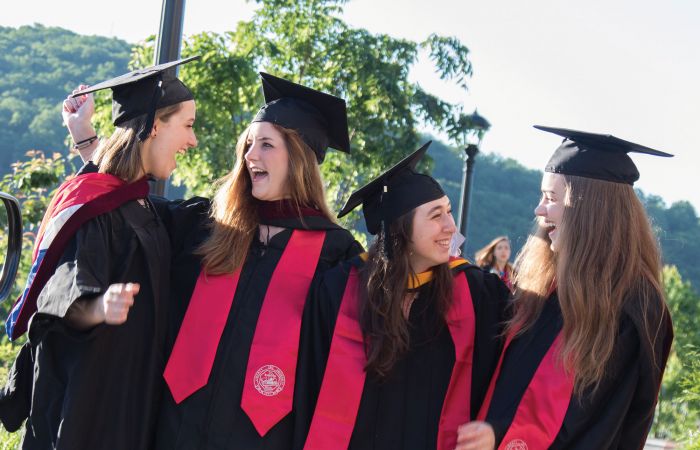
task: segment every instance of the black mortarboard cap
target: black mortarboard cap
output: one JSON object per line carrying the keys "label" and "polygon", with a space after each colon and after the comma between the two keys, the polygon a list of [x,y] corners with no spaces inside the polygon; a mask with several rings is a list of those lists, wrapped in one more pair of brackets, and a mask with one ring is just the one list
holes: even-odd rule
{"label": "black mortarboard cap", "polygon": [[112,117],[115,126],[147,113],[146,126],[139,132],[139,138],[142,142],[150,135],[156,110],[182,102],[194,99],[193,93],[175,76],[173,71],[167,70],[198,58],[199,55],[133,71],[109,80],[99,83],[72,95],[73,97],[109,88],[113,90]]}
{"label": "black mortarboard cap", "polygon": [[297,131],[305,142],[316,154],[319,164],[323,161],[328,147],[350,153],[350,141],[348,131],[346,104],[344,99],[297,84],[284,79],[261,72],[263,92],[266,104],[261,108],[252,122],[269,122]]}
{"label": "black mortarboard cap", "polygon": [[344,216],[359,205],[363,204],[363,212],[368,232],[374,235],[380,231],[382,222],[387,226],[394,220],[421,205],[443,197],[445,194],[438,182],[428,175],[417,173],[414,169],[426,152],[431,142],[431,140],[417,150],[352,194],[338,215],[339,218]]}
{"label": "black mortarboard cap", "polygon": [[628,153],[633,152],[666,157],[672,157],[672,154],[659,151],[606,134],[598,134],[561,128],[556,128],[534,125],[537,129],[555,134],[566,138],[556,150],[545,167],[546,172],[565,174],[614,182],[619,183],[632,184],[639,179],[639,173]]}

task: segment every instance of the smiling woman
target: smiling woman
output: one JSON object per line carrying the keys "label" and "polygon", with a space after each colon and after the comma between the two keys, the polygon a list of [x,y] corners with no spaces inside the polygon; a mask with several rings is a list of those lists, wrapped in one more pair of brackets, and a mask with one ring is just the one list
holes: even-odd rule
{"label": "smiling woman", "polygon": [[657,242],[643,207],[632,186],[640,175],[628,153],[633,152],[667,157],[671,155],[611,136],[558,128],[536,127],[565,138],[546,165],[541,187],[542,197],[536,209],[538,224],[517,258],[513,312],[507,326],[505,348],[478,421],[461,428],[458,449],[468,449],[477,435],[492,437],[499,448],[600,449],[641,448],[650,429],[662,377],[673,337],[673,330],[661,287],[661,259]]}
{"label": "smiling woman", "polygon": [[[164,71],[187,60],[182,60],[126,74],[76,93],[64,102],[64,117],[78,121],[93,114],[92,90],[112,88],[115,132],[100,144],[92,162],[85,165],[75,177],[62,184],[53,198],[38,233],[31,274],[23,295],[13,308],[7,324],[7,332],[14,340],[29,329],[31,357],[15,367],[19,372],[12,375],[28,392],[16,392],[13,414],[28,417],[22,448],[152,449],[158,403],[162,395],[162,372],[167,318],[170,248],[167,232],[148,201],[147,174],[165,178],[173,171],[175,154],[197,144],[192,127],[195,116],[195,105],[191,91],[179,80]],[[90,127],[69,127],[79,152],[97,145],[94,135],[78,135]]]}
{"label": "smiling woman", "polygon": [[252,195],[259,200],[269,201],[280,200],[289,197],[288,186],[289,151],[287,147],[285,137],[276,125],[266,122],[255,122],[249,127],[246,139],[247,150],[244,156],[252,183]]}
{"label": "smiling woman", "polygon": [[320,392],[304,449],[427,449],[452,450],[455,446],[458,426],[474,418],[482,400],[501,345],[498,336],[509,292],[496,275],[487,273],[463,259],[450,257],[450,243],[456,231],[449,201],[441,187],[433,178],[412,170],[428,149],[426,145],[351,195],[340,214],[345,214],[362,204],[368,231],[377,236],[368,253],[352,259],[325,273],[313,289],[311,299],[311,324],[305,345],[322,350],[324,358],[316,358],[305,380],[309,384],[320,383]]}
{"label": "smiling woman", "polygon": [[173,271],[174,343],[164,374],[169,388],[162,405],[156,448],[165,449],[215,448],[220,449],[290,449],[305,436],[310,414],[304,377],[297,369],[297,362],[315,358],[309,348],[299,344],[309,286],[323,271],[362,251],[350,233],[336,224],[326,204],[319,165],[329,147],[349,152],[349,141],[345,100],[266,74],[261,74],[266,103],[237,141],[235,167],[220,182],[209,211],[202,213],[202,199],[188,200],[164,213],[176,246]]}

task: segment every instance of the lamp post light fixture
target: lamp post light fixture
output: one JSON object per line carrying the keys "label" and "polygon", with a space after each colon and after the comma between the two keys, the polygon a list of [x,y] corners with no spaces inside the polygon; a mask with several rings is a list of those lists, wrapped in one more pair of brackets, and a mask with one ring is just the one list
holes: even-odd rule
{"label": "lamp post light fixture", "polygon": [[476,156],[479,152],[479,148],[484,134],[490,127],[490,123],[475,110],[472,114],[466,117],[468,126],[464,133],[465,154],[462,181],[462,191],[460,201],[459,228],[461,234],[466,238],[462,246],[462,254],[466,254],[468,240],[469,208],[470,206],[474,167]]}

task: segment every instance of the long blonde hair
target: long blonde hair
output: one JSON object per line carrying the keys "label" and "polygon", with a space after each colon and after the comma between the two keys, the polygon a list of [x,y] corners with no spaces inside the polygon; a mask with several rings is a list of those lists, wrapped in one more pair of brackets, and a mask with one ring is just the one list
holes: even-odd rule
{"label": "long blonde hair", "polygon": [[545,230],[540,226],[529,238],[515,262],[515,290],[514,313],[506,332],[525,332],[537,319],[551,290],[555,284],[563,318],[563,344],[560,350],[560,361],[566,369],[575,373],[575,392],[580,395],[585,388],[597,388],[604,375],[605,368],[612,355],[621,316],[627,301],[635,302],[626,309],[642,327],[640,339],[653,347],[666,312],[661,284],[661,261],[659,248],[643,206],[630,185],[565,175],[566,192],[563,218],[558,228],[557,254],[550,249],[551,242]]}
{"label": "long blonde hair", "polygon": [[[92,160],[99,168],[99,172],[114,175],[128,182],[133,182],[145,173],[141,152],[143,145],[138,138],[139,133],[146,123],[146,115],[141,115],[117,126],[111,136],[101,143],[95,151]],[[156,111],[155,120],[166,122],[182,108],[182,102],[161,108]]]}
{"label": "long blonde hair", "polygon": [[[203,267],[206,272],[212,275],[230,273],[243,265],[260,220],[257,210],[257,202],[253,196],[250,177],[247,170],[244,156],[248,150],[247,138],[250,126],[240,135],[236,147],[236,162],[232,171],[217,182],[219,186],[213,200],[210,214],[213,220],[211,234],[196,252],[203,257]],[[296,131],[271,124],[283,135],[289,155],[288,183],[291,202],[298,211],[304,206],[320,210],[326,218],[332,221],[332,216],[326,202],[320,171],[314,153],[304,142]]]}

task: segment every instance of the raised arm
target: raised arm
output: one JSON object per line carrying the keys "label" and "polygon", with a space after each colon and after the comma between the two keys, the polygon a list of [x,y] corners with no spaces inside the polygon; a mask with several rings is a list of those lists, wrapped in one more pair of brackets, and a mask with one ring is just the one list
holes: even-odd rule
{"label": "raised arm", "polygon": [[[63,120],[70,134],[73,141],[73,148],[78,151],[84,163],[89,161],[99,142],[94,128],[92,125],[91,120],[95,110],[94,99],[92,94],[86,94],[72,98],[69,96],[63,101],[62,114]],[[77,89],[73,90],[72,95],[88,87],[87,85],[80,85]]]}

